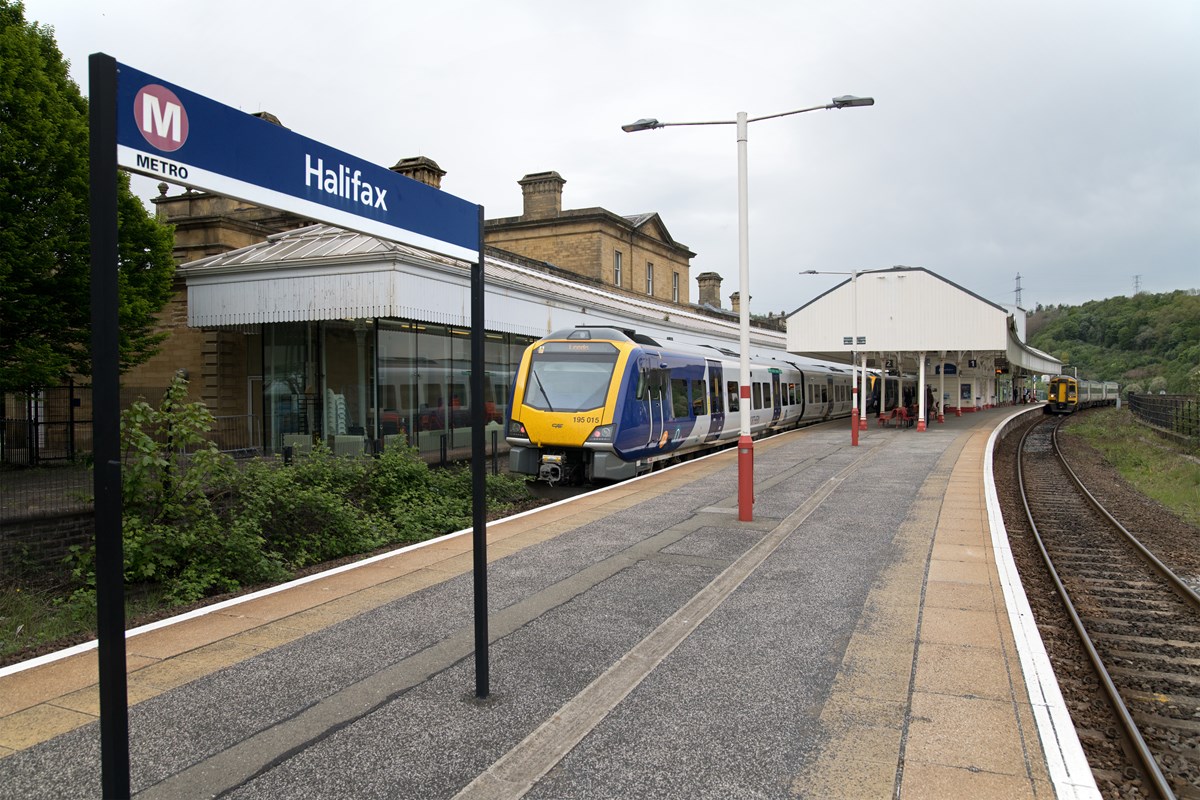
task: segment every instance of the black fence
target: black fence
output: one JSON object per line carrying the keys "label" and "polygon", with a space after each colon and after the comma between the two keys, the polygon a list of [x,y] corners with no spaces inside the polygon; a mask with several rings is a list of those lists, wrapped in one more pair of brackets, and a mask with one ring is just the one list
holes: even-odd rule
{"label": "black fence", "polygon": [[[90,386],[70,383],[65,386],[22,391],[0,391],[0,465],[31,467],[53,466],[90,461],[93,445],[92,395]],[[260,420],[252,415],[215,417],[207,438],[217,443],[219,450],[236,455],[256,455],[262,453],[262,429]],[[123,409],[141,399],[157,407],[166,391],[165,387],[122,387],[120,402]]]}
{"label": "black fence", "polygon": [[91,387],[70,383],[65,386],[0,394],[0,463],[30,467],[48,464],[75,462],[92,451]]}
{"label": "black fence", "polygon": [[[93,448],[92,387],[71,382],[63,386],[21,391],[0,391],[0,522],[28,517],[90,510],[92,506],[93,479],[90,467]],[[219,449],[239,459],[262,454],[261,421],[252,415],[216,417],[206,438],[216,443]],[[123,387],[121,391],[121,408],[127,408],[139,399],[157,407],[166,391],[165,387]]]}
{"label": "black fence", "polygon": [[1139,421],[1161,432],[1200,447],[1200,397],[1193,395],[1158,395],[1142,393],[1132,394],[1128,394],[1128,403],[1132,413]]}

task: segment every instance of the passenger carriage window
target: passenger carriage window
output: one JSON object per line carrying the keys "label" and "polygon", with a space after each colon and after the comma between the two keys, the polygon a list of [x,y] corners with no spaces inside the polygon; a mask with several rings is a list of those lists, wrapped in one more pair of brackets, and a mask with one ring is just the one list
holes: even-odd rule
{"label": "passenger carriage window", "polygon": [[705,406],[706,390],[704,380],[694,380],[690,382],[692,408],[695,416],[701,416],[707,414],[708,412]]}
{"label": "passenger carriage window", "polygon": [[729,412],[738,412],[740,409],[739,401],[740,397],[739,386],[736,381],[727,381],[727,394],[729,399],[728,408]]}
{"label": "passenger carriage window", "polygon": [[672,409],[674,418],[685,418],[689,417],[688,383],[686,379],[671,379],[670,383],[671,389]]}
{"label": "passenger carriage window", "polygon": [[757,382],[752,382],[752,409],[762,409],[762,397],[761,384]]}

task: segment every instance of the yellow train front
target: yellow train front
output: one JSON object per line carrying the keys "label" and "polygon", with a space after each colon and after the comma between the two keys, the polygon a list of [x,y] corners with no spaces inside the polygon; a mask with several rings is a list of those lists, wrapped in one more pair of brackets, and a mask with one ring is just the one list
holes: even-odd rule
{"label": "yellow train front", "polygon": [[598,478],[616,480],[634,476],[634,466],[617,457],[613,449],[617,401],[631,355],[639,349],[635,340],[614,330],[558,332],[526,349],[516,374],[507,437],[510,447],[510,467],[513,472],[534,476],[552,485],[563,483],[574,484]]}
{"label": "yellow train front", "polygon": [[1047,404],[1044,408],[1044,412],[1048,414],[1068,414],[1077,410],[1079,406],[1078,387],[1078,382],[1076,378],[1066,375],[1052,376],[1048,384],[1047,395]]}

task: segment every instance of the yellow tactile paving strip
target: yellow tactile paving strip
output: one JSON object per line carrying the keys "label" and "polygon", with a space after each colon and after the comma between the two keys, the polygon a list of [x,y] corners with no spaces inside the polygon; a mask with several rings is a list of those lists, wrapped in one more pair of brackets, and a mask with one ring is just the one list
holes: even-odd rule
{"label": "yellow tactile paving strip", "polygon": [[793,795],[814,798],[896,797],[905,800],[957,797],[1051,798],[1055,795],[1044,761],[1012,636],[993,558],[983,486],[983,454],[991,429],[972,432],[947,452],[925,482],[895,540],[902,554],[874,585],[821,718],[828,739],[817,762],[793,782]]}

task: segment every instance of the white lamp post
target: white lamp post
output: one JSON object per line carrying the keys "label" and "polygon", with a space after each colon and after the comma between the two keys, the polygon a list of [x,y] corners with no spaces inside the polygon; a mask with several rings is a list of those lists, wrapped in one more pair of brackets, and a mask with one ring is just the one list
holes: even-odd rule
{"label": "white lamp post", "polygon": [[851,272],[806,270],[799,274],[822,275],[850,275],[852,280],[852,311],[851,364],[854,369],[858,369],[859,373],[853,384],[852,393],[853,398],[852,421],[852,446],[858,446],[858,431],[867,429],[865,409],[866,374],[865,363],[860,366],[858,362],[858,348],[859,342],[857,320],[857,278],[861,271],[857,269]]}
{"label": "white lamp post", "polygon": [[644,118],[621,127],[626,133],[677,126],[718,125],[736,124],[738,157],[739,273],[739,326],[740,330],[739,377],[739,402],[740,424],[738,470],[739,521],[751,521],[753,517],[753,444],[750,425],[749,310],[748,203],[747,196],[747,163],[746,152],[748,123],[812,111],[874,105],[873,98],[847,95],[835,98],[827,104],[748,119],[746,112],[738,112],[735,120],[665,123],[652,118]]}

